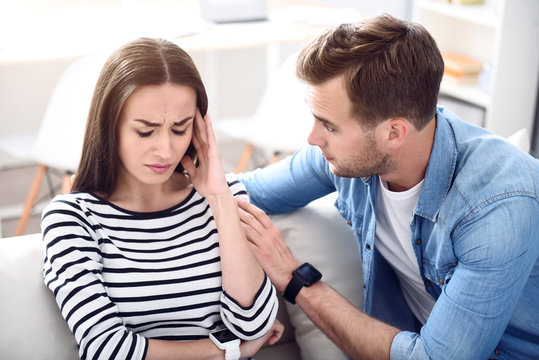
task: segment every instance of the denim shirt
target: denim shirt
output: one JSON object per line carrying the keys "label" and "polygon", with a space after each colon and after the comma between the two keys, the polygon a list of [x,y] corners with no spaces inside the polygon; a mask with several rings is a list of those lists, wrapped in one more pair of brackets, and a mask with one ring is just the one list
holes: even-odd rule
{"label": "denim shirt", "polygon": [[539,161],[486,130],[461,121],[447,109],[439,107],[434,141],[424,182],[411,224],[411,240],[425,289],[436,301],[426,325],[420,326],[404,300],[399,283],[392,268],[376,250],[375,240],[377,176],[362,178],[346,178],[333,176],[318,147],[309,147],[272,166],[243,174],[240,178],[247,188],[253,203],[268,213],[284,213],[305,205],[314,199],[334,191],[339,192],[335,205],[351,227],[357,239],[363,265],[365,298],[362,310],[402,330],[392,341],[391,359],[487,359],[539,359],[539,201],[538,197],[539,175]]}

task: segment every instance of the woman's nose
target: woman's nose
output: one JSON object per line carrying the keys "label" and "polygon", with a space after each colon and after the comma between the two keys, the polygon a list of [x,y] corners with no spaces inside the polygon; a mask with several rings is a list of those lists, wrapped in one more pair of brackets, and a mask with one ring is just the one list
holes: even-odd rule
{"label": "woman's nose", "polygon": [[158,156],[163,159],[167,159],[171,157],[172,151],[170,135],[169,137],[167,133],[163,135],[158,137],[156,137],[156,141],[154,145],[154,154]]}

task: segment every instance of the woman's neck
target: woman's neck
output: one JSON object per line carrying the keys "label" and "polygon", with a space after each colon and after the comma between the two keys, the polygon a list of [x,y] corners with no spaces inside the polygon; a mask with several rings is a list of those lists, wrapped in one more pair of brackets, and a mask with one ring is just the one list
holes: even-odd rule
{"label": "woman's neck", "polygon": [[169,180],[161,184],[152,185],[136,184],[131,184],[120,181],[112,193],[107,200],[120,207],[127,210],[139,212],[153,212],[167,209],[181,202],[188,196],[192,189],[192,186],[188,177],[179,173],[174,173]]}

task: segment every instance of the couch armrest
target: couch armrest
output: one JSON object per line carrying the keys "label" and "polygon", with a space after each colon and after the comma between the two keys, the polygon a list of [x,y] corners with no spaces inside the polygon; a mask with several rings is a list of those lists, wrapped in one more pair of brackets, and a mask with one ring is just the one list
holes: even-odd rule
{"label": "couch armrest", "polygon": [[42,281],[43,265],[43,245],[41,234],[33,234],[17,237],[0,239],[0,292],[2,296],[0,302],[3,325],[0,330],[0,352],[2,359],[30,359],[71,360],[78,359],[78,348],[73,336],[62,316],[53,297]]}

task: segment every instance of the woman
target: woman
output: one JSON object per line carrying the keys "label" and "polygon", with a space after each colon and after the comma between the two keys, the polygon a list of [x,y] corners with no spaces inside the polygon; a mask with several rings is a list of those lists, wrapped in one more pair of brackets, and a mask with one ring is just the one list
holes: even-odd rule
{"label": "woman", "polygon": [[243,340],[240,348],[242,357],[252,356],[266,340],[271,344],[280,338],[283,328],[275,319],[277,306],[275,290],[253,256],[241,228],[234,196],[246,197],[246,191],[239,181],[226,182],[211,123],[206,114],[207,96],[199,74],[191,58],[179,47],[168,41],[143,38],[126,44],[109,57],[99,77],[91,104],[80,163],[71,193],[57,196],[43,212],[42,228],[45,244],[44,281],[54,295],[62,313],[78,342],[80,358],[127,359],[223,359],[225,354],[208,337],[211,332],[226,327]]}

